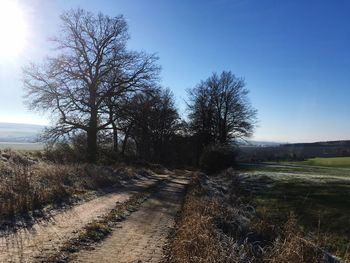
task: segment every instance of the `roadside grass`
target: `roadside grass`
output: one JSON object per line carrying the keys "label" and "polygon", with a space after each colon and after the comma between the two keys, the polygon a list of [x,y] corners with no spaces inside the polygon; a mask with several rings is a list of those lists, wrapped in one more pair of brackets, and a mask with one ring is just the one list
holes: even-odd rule
{"label": "roadside grass", "polygon": [[309,165],[313,166],[317,166],[336,167],[349,167],[350,169],[350,157],[336,157],[322,158],[316,157],[318,158],[313,158],[305,160],[306,161],[294,162],[297,164]]}
{"label": "roadside grass", "polygon": [[276,224],[286,221],[291,212],[294,214],[303,230],[321,246],[340,257],[350,262],[350,180],[347,175],[342,177],[338,174],[348,171],[341,170],[333,171],[330,169],[314,169],[311,167],[300,168],[273,166],[263,166],[259,165],[254,169],[250,168],[246,176],[244,186],[248,194],[254,198],[259,212],[266,214]]}
{"label": "roadside grass", "polygon": [[50,164],[42,161],[34,162],[29,162],[23,154],[12,151],[8,151],[9,158],[7,162],[0,161],[0,228],[4,229],[15,226],[19,223],[27,225],[32,223],[34,217],[41,216],[45,216],[45,211],[56,207],[60,207],[82,199],[88,198],[97,194],[102,193],[114,186],[116,187],[120,186],[120,182],[128,180],[137,175],[146,172],[130,167],[122,167],[100,166],[85,164],[71,164],[67,165],[59,164]]}
{"label": "roadside grass", "polygon": [[295,217],[291,215],[284,221],[277,224],[271,221],[267,213],[256,211],[251,203],[252,199],[248,197],[241,185],[241,177],[231,171],[226,171],[226,175],[220,176],[220,182],[216,177],[212,179],[204,176],[195,177],[191,184],[180,216],[173,234],[171,244],[166,248],[167,253],[164,262],[182,263],[189,262],[195,263],[210,262],[253,262],[300,263],[323,262],[325,255],[323,250],[318,248],[313,242],[305,238],[304,232],[299,226]]}

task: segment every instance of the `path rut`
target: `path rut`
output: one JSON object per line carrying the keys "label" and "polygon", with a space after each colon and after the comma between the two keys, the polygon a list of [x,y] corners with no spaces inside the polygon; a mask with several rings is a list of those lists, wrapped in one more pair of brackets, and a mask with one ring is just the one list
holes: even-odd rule
{"label": "path rut", "polygon": [[170,228],[174,227],[176,213],[180,210],[185,187],[188,182],[185,177],[179,178],[170,178],[163,188],[149,198],[146,202],[142,204],[140,208],[117,226],[109,237],[101,243],[95,246],[94,250],[89,251],[83,250],[78,253],[73,261],[74,262],[94,263],[99,262],[109,263],[144,262],[160,262],[163,256],[163,246],[165,245]]}

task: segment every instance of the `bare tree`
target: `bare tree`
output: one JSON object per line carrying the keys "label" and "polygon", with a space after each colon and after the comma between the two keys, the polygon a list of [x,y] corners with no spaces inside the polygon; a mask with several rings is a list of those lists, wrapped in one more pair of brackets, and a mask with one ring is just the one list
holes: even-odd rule
{"label": "bare tree", "polygon": [[24,69],[24,83],[27,93],[26,100],[30,108],[34,110],[40,110],[52,113],[53,121],[53,126],[45,132],[46,138],[54,142],[63,136],[67,136],[79,132],[85,132],[87,136],[87,157],[90,162],[95,162],[97,154],[97,136],[98,132],[105,129],[113,124],[113,118],[109,115],[110,101],[116,102],[121,95],[130,92],[134,92],[151,86],[158,79],[159,67],[155,64],[157,57],[143,53],[131,52],[126,49],[126,44],[129,37],[126,22],[123,16],[111,17],[102,14],[94,15],[81,9],[65,12],[61,17],[61,34],[52,40],[56,48],[56,56],[47,58],[43,66],[33,64]]}
{"label": "bare tree", "polygon": [[189,117],[192,130],[198,136],[200,141],[203,145],[216,144],[226,144],[233,140],[250,136],[254,127],[257,110],[253,109],[247,98],[248,91],[243,80],[236,77],[231,71],[224,71],[219,75],[215,73],[205,81],[203,81],[193,89],[189,91],[190,101],[188,105],[190,113]]}

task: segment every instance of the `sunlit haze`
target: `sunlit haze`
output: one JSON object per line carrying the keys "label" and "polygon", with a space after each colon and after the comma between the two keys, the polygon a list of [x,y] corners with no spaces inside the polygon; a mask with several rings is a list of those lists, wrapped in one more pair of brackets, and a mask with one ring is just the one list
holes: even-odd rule
{"label": "sunlit haze", "polygon": [[0,59],[10,59],[18,56],[22,52],[25,47],[26,40],[27,34],[27,27],[24,15],[24,13],[19,4],[17,0],[0,0],[0,34],[1,38],[0,45]]}

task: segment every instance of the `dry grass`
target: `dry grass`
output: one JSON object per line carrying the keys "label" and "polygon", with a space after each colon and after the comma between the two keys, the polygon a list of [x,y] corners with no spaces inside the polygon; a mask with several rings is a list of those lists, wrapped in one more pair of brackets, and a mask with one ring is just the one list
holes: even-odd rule
{"label": "dry grass", "polygon": [[322,262],[325,256],[323,251],[310,241],[306,240],[304,237],[304,235],[300,229],[294,216],[291,216],[285,224],[283,230],[281,234],[282,236],[275,240],[269,252],[266,256],[268,262],[278,263],[301,262]]}
{"label": "dry grass", "polygon": [[[1,218],[9,219],[22,214],[39,209],[48,204],[56,204],[62,202],[68,198],[70,194],[62,181],[61,174],[65,172],[65,169],[61,170],[56,167],[38,167],[34,167],[17,164],[13,164],[13,165],[0,168],[1,177],[0,178],[0,204]],[[47,174],[43,171],[47,169]]]}
{"label": "dry grass", "polygon": [[198,178],[196,178],[187,195],[180,220],[170,249],[172,255],[169,256],[169,262],[179,262],[183,263],[188,262],[240,262],[236,260],[248,258],[246,257],[252,253],[244,240],[237,241],[246,231],[245,223],[243,221],[239,210],[229,208],[220,202],[219,198],[215,197],[208,199],[208,192],[198,184]]}
{"label": "dry grass", "polygon": [[42,214],[42,209],[66,204],[84,197],[97,191],[102,191],[114,185],[119,185],[121,180],[128,180],[141,172],[127,167],[121,167],[117,168],[97,166],[85,164],[69,164],[65,165],[59,164],[51,164],[40,161],[32,161],[22,154],[14,152],[7,151],[8,157],[7,161],[0,161],[0,221],[2,228],[14,223],[17,219],[30,218],[33,216]]}
{"label": "dry grass", "polygon": [[306,239],[294,216],[290,216],[288,220],[280,225],[275,224],[269,220],[267,215],[256,212],[239,190],[239,179],[238,175],[231,174],[232,184],[227,190],[223,189],[204,176],[199,176],[193,181],[186,198],[181,216],[177,223],[173,238],[168,250],[167,262],[189,263],[206,262],[271,262],[275,263],[280,262],[299,263],[324,262],[324,251],[317,247],[313,241]]}

